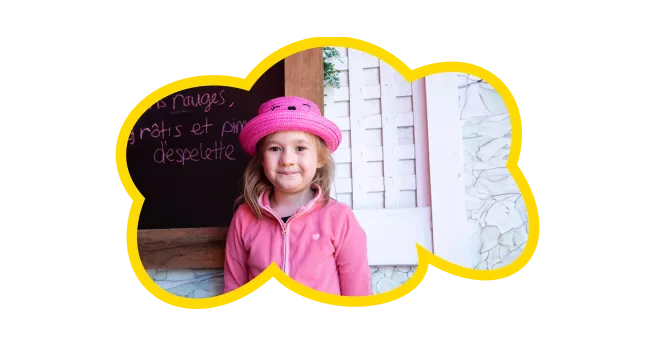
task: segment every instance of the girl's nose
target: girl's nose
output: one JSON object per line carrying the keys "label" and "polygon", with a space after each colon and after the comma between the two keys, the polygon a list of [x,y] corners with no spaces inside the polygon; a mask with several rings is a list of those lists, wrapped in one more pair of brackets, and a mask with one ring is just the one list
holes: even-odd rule
{"label": "girl's nose", "polygon": [[286,151],[282,153],[281,159],[281,163],[285,165],[291,165],[295,163],[295,155],[293,152],[289,151]]}

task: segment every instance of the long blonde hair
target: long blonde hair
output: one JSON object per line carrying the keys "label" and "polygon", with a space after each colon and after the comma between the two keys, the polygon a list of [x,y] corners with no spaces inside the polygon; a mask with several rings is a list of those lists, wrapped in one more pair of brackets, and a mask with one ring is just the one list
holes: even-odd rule
{"label": "long blonde hair", "polygon": [[[261,139],[257,145],[257,150],[248,164],[244,172],[243,179],[243,194],[239,196],[235,202],[234,209],[245,201],[255,216],[259,219],[262,217],[262,210],[259,205],[258,200],[259,196],[266,191],[274,187],[267,178],[262,167],[263,155],[263,147],[267,138],[273,134],[270,134]],[[323,162],[323,166],[317,169],[311,184],[316,184],[321,187],[322,193],[321,201],[324,205],[328,203],[330,198],[331,185],[334,177],[335,169],[335,163],[325,143],[320,137],[313,135],[317,140],[316,144],[318,163]]]}

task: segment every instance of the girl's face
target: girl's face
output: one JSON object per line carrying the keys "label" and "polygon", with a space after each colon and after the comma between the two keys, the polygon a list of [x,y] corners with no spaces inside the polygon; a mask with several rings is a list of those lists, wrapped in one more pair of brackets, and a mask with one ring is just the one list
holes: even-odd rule
{"label": "girl's face", "polygon": [[262,165],[266,176],[274,187],[274,190],[286,193],[298,193],[309,189],[310,184],[313,179],[317,169],[325,164],[318,161],[317,143],[319,142],[316,136],[300,131],[283,131],[269,135],[266,139],[262,147],[263,156]]}

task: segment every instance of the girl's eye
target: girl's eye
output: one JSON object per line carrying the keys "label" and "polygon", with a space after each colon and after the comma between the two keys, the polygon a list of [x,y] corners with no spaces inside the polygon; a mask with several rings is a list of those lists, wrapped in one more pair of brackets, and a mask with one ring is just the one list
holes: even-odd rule
{"label": "girl's eye", "polygon": [[276,146],[273,146],[269,148],[269,150],[275,152],[280,151],[280,148]]}
{"label": "girl's eye", "polygon": [[300,146],[296,148],[298,149],[297,150],[300,152],[301,152],[307,149],[306,147]]}

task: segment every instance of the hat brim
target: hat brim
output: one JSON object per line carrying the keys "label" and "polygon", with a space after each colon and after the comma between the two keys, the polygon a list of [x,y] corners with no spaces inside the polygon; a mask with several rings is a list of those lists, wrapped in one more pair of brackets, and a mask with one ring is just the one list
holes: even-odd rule
{"label": "hat brim", "polygon": [[249,155],[253,155],[256,151],[257,143],[264,137],[275,132],[292,130],[308,132],[322,138],[330,152],[334,152],[340,144],[342,138],[341,131],[335,123],[324,117],[301,111],[293,111],[281,110],[283,111],[270,112],[257,116],[246,123],[239,136],[239,140],[243,148]]}

